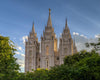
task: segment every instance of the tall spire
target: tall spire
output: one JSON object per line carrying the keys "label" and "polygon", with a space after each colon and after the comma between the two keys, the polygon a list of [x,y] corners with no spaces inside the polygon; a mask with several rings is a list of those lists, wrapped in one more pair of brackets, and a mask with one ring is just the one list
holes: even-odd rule
{"label": "tall spire", "polygon": [[49,15],[47,25],[48,27],[52,27],[51,16],[51,9],[49,7]]}
{"label": "tall spire", "polygon": [[35,33],[34,24],[34,23],[33,21],[32,32]]}
{"label": "tall spire", "polygon": [[70,35],[70,31],[67,23],[67,18],[65,22],[65,27],[63,31],[65,33],[69,33]]}
{"label": "tall spire", "polygon": [[75,42],[75,37],[74,35],[73,45],[74,53],[77,53],[77,50]]}
{"label": "tall spire", "polygon": [[69,28],[68,27],[67,22],[67,17],[66,20],[65,29]]}

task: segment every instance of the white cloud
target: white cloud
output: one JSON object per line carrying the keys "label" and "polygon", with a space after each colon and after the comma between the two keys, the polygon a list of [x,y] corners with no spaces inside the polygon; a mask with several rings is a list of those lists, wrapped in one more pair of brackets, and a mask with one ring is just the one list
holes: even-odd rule
{"label": "white cloud", "polygon": [[26,65],[22,64],[21,63],[21,67],[24,67]]}
{"label": "white cloud", "polygon": [[15,52],[16,54],[17,55],[13,56],[17,58],[17,62],[20,66],[21,71],[24,72],[25,62],[25,54],[21,51],[17,51]]}
{"label": "white cloud", "polygon": [[19,52],[15,52],[17,54],[21,54]]}
{"label": "white cloud", "polygon": [[21,54],[21,56],[25,57],[25,54]]}
{"label": "white cloud", "polygon": [[84,37],[84,35],[79,35],[82,37]]}
{"label": "white cloud", "polygon": [[73,32],[73,35],[79,35],[79,33],[75,32]]}
{"label": "white cloud", "polygon": [[17,46],[18,50],[22,50],[22,47],[18,46],[18,48]]}
{"label": "white cloud", "polygon": [[[20,52],[16,51],[15,53],[22,56],[19,56],[24,58],[25,56],[26,55],[22,53],[24,52]],[[19,58],[19,57],[18,56],[18,58]]]}
{"label": "white cloud", "polygon": [[86,38],[88,38],[82,34],[82,35],[79,36]]}
{"label": "white cloud", "polygon": [[73,32],[73,35],[75,35],[75,32]]}
{"label": "white cloud", "polygon": [[62,33],[59,34],[62,35]]}
{"label": "white cloud", "polygon": [[98,37],[100,37],[100,35],[95,35],[95,38],[87,38],[86,36],[82,35],[75,35],[75,40],[76,46],[78,51],[85,50],[89,51],[94,48],[92,47],[87,48],[85,44],[86,43],[97,43],[98,41]]}
{"label": "white cloud", "polygon": [[25,65],[24,61],[25,63],[24,59],[18,59],[17,62],[20,66],[20,67],[24,67]]}
{"label": "white cloud", "polygon": [[100,38],[100,34],[96,35],[95,34],[95,38]]}
{"label": "white cloud", "polygon": [[82,37],[87,38],[87,37],[82,34],[81,35],[77,32],[73,32],[73,35],[77,35],[78,37],[78,35]]}
{"label": "white cloud", "polygon": [[76,35],[79,35],[79,33],[76,33]]}
{"label": "white cloud", "polygon": [[24,45],[25,43],[25,41],[28,40],[28,36],[24,36],[22,37],[23,43]]}

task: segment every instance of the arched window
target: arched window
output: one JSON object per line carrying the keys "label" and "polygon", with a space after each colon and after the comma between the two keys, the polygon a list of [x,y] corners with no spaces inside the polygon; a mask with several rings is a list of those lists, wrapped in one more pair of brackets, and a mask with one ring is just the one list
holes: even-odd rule
{"label": "arched window", "polygon": [[49,48],[50,47],[46,46],[46,55],[50,54],[49,53]]}
{"label": "arched window", "polygon": [[57,57],[57,60],[59,60],[59,57]]}
{"label": "arched window", "polygon": [[39,57],[39,61],[40,63],[40,59]]}

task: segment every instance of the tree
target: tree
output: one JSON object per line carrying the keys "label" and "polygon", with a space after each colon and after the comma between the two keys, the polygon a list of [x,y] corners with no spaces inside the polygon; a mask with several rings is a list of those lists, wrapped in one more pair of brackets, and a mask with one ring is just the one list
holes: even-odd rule
{"label": "tree", "polygon": [[74,54],[73,56],[69,56],[64,59],[66,59],[64,63],[66,64],[64,64],[59,66],[53,67],[50,69],[49,74],[50,79],[48,80],[99,80],[100,78],[100,57],[96,51],[86,52],[87,51],[82,51],[80,52],[78,53],[80,54]]}
{"label": "tree", "polygon": [[47,80],[71,80],[71,74],[72,70],[71,72],[72,69],[73,68],[66,65],[60,65],[58,66],[53,67],[49,70],[49,74],[47,75],[49,75],[49,79]]}
{"label": "tree", "polygon": [[92,47],[93,47],[93,50],[98,51],[100,50],[100,38],[98,38],[98,42],[96,43],[85,43],[85,44],[87,48]]}
{"label": "tree", "polygon": [[[90,57],[94,55],[95,53],[96,55],[96,51],[92,50],[91,52],[88,52],[84,50],[82,51],[81,51],[73,55],[67,56],[65,56],[64,60],[64,64],[70,66],[71,66],[83,59],[87,57]],[[97,52],[97,54],[98,54],[98,53]]]}
{"label": "tree", "polygon": [[37,70],[33,71],[35,72],[31,72],[27,73],[26,77],[28,78],[26,80],[30,79],[29,78],[33,80],[48,80],[49,78],[48,74],[48,70],[44,69],[41,69]]}
{"label": "tree", "polygon": [[13,76],[16,76],[18,72],[19,68],[19,66],[16,62],[17,59],[14,57],[16,49],[15,50],[14,45],[12,41],[8,39],[10,38],[6,37],[0,36],[0,80],[14,80],[15,77]]}
{"label": "tree", "polygon": [[[73,66],[74,70],[74,73],[72,73],[72,78],[75,80],[99,80],[100,78],[100,56],[98,54],[94,54],[90,57],[85,57],[85,58],[81,60]],[[93,53],[95,52],[90,52]]]}

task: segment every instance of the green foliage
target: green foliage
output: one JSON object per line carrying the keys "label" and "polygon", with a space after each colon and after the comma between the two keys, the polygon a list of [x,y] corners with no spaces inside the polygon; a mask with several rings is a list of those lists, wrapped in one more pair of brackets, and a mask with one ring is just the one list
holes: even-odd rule
{"label": "green foliage", "polygon": [[86,57],[78,62],[79,63],[75,63],[77,64],[73,66],[74,68],[74,73],[78,75],[74,75],[73,78],[73,79],[78,80],[99,80],[100,78],[100,63],[99,65],[100,61],[100,56],[96,55],[98,54],[94,54],[90,57]]}
{"label": "green foliage", "polygon": [[52,67],[49,71],[49,78],[50,76],[49,80],[71,80],[71,71],[72,69],[66,65],[59,65],[61,66]]}
{"label": "green foliage", "polygon": [[77,53],[73,55],[67,56],[64,58],[64,64],[70,66],[75,65],[76,62],[78,62],[83,59],[87,57],[91,57],[92,55],[96,55],[97,54],[96,51],[92,50],[91,52],[88,52],[84,50],[82,51]]}
{"label": "green foliage", "polygon": [[[65,59],[65,64],[60,66],[54,67],[52,69],[51,68],[49,72],[50,80],[54,79],[52,80],[99,80],[100,78],[100,63],[99,65],[100,61],[100,56],[94,51],[89,52],[83,51],[81,52],[79,53],[81,54],[76,54],[72,56],[69,56],[65,58],[66,60]],[[71,63],[70,61],[71,59]],[[66,63],[67,62],[69,63]]]}
{"label": "green foliage", "polygon": [[96,51],[100,50],[100,38],[98,38],[98,42],[96,43],[85,43],[85,44],[87,48],[91,47],[94,48],[92,49]]}
{"label": "green foliage", "polygon": [[20,72],[18,80],[49,80],[48,71],[49,70],[41,69],[40,70],[36,70],[33,72],[21,73]]}
{"label": "green foliage", "polygon": [[[14,46],[13,44],[9,39],[8,37],[4,37],[0,36],[0,80],[100,80],[100,56],[95,52],[97,51],[93,50],[90,52],[84,51],[86,50],[77,53],[72,56],[66,56],[64,59],[64,64],[57,66],[51,68],[50,70],[42,69],[33,70],[33,72],[21,73],[18,72],[19,68],[19,66],[16,62],[16,58],[14,57],[15,53],[13,52],[17,50],[13,48],[15,47]],[[93,45],[95,44],[90,44]]]}
{"label": "green foliage", "polygon": [[14,46],[12,41],[10,41],[8,37],[6,37],[0,36],[0,80],[11,80],[15,78],[14,76],[16,76],[18,72],[16,71],[19,70],[19,66],[16,62],[16,58],[14,57],[15,53],[13,52],[17,50],[13,48],[15,47]]}
{"label": "green foliage", "polygon": [[[64,64],[57,66],[53,67],[49,70],[41,69],[36,70],[33,72],[29,72],[23,75],[23,76],[21,75],[18,80],[99,80],[100,78],[100,56],[94,51],[89,52],[83,51],[82,51],[78,53],[73,55],[74,56],[69,56],[65,58],[65,64]],[[67,62],[69,63],[66,63]]]}

